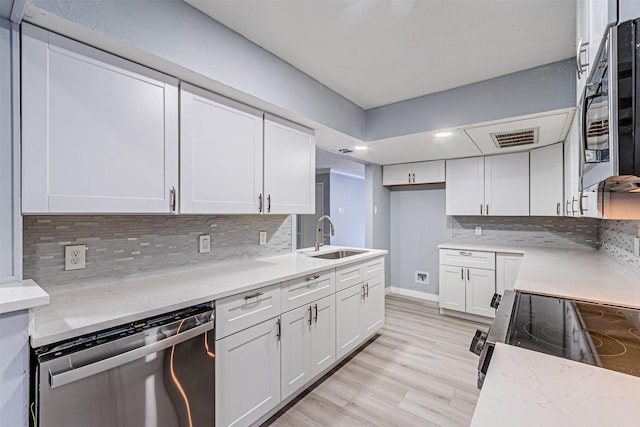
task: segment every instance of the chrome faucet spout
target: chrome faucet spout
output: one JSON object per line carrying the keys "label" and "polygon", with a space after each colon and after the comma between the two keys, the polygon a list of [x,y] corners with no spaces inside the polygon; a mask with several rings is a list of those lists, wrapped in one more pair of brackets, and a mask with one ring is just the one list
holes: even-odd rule
{"label": "chrome faucet spout", "polygon": [[324,215],[317,219],[316,232],[315,251],[319,251],[320,247],[324,245],[324,239],[322,229],[322,221],[326,219],[330,225],[330,233],[332,236],[335,235],[335,231],[334,224],[329,215]]}

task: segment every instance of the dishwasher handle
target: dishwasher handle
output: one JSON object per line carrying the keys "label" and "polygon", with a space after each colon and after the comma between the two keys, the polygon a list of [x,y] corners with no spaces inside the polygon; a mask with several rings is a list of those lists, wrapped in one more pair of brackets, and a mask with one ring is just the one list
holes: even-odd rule
{"label": "dishwasher handle", "polygon": [[49,372],[50,385],[52,389],[92,376],[144,357],[148,355],[181,343],[213,329],[215,323],[211,321],[206,323],[159,341],[101,360],[73,369],[57,373]]}

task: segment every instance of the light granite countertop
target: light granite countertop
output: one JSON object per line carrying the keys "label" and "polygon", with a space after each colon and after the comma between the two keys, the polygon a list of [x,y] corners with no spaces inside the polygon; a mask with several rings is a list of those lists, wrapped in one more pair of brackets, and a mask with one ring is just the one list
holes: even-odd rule
{"label": "light granite countertop", "polygon": [[[337,260],[318,259],[304,254],[312,251],[307,249],[296,253],[265,258],[257,260],[211,267],[139,279],[134,279],[50,293],[50,304],[32,310],[30,330],[32,347],[39,347],[148,317],[187,307],[191,305],[218,299],[325,270],[385,255],[388,251],[369,249],[364,253]],[[325,246],[319,253],[348,248]]]}
{"label": "light granite countertop", "polygon": [[49,303],[49,294],[32,280],[23,280],[23,281],[5,284],[0,285],[0,314],[2,314],[25,310],[44,305]]}
{"label": "light granite countertop", "polygon": [[524,254],[514,288],[518,291],[547,295],[633,308],[640,308],[640,274],[609,258],[595,249],[581,248],[572,249],[537,247],[511,246],[457,242],[439,244],[440,249],[489,251],[503,253]]}
{"label": "light granite countertop", "polygon": [[478,427],[502,425],[516,425],[520,427],[557,426],[629,426],[638,425],[640,418],[640,378],[569,360],[504,344],[498,343],[494,351],[472,421],[471,426]]}

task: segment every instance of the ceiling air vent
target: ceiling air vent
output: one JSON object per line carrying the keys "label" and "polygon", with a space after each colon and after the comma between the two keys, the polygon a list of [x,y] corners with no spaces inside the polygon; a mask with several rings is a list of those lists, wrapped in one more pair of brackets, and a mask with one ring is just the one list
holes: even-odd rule
{"label": "ceiling air vent", "polygon": [[353,150],[349,148],[340,148],[342,149],[338,149],[338,151],[344,154],[348,154],[353,152]]}
{"label": "ceiling air vent", "polygon": [[495,145],[499,148],[507,148],[527,145],[536,144],[538,141],[538,127],[534,128],[508,132],[490,133]]}

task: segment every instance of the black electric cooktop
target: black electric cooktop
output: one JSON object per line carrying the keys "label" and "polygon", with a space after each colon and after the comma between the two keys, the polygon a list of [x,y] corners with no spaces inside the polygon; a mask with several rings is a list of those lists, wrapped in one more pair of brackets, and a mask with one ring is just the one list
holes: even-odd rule
{"label": "black electric cooktop", "polygon": [[573,360],[640,377],[640,310],[622,308],[538,295],[518,293],[507,336],[508,344]]}

